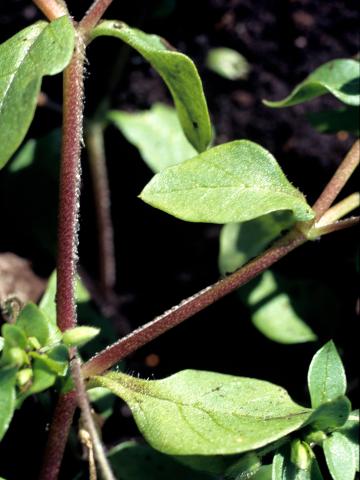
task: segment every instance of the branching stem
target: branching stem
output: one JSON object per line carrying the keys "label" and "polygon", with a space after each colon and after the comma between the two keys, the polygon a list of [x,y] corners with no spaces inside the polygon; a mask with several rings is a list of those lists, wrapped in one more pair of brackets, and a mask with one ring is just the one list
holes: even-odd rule
{"label": "branching stem", "polygon": [[114,0],[95,0],[79,24],[80,29],[85,35],[89,32],[95,27],[102,17],[106,10],[112,2]]}
{"label": "branching stem", "polygon": [[336,204],[327,211],[316,224],[315,228],[321,227],[326,225],[331,224],[339,220],[349,213],[356,209],[360,207],[360,193],[355,192]]}
{"label": "branching stem", "polygon": [[261,255],[234,273],[184,300],[179,304],[133,332],[107,348],[95,356],[83,365],[82,371],[84,378],[100,374],[131,353],[208,306],[251,280],[288,253],[305,242],[306,239],[298,230],[294,229]]}
{"label": "branching stem", "polygon": [[336,198],[352,174],[359,164],[360,160],[360,140],[357,140],[352,147],[342,162],[318,199],[314,205],[313,208],[316,214],[316,222],[325,214]]}
{"label": "branching stem", "polygon": [[43,13],[50,21],[54,20],[61,17],[69,14],[68,10],[65,3],[61,0],[33,0],[33,2]]}
{"label": "branching stem", "polygon": [[72,372],[77,394],[77,400],[82,413],[84,424],[85,427],[90,436],[95,455],[95,458],[102,476],[103,480],[115,480],[115,479],[108,461],[100,438],[99,437],[93,418],[83,379],[81,372],[81,366],[80,361],[77,356],[72,363]]}

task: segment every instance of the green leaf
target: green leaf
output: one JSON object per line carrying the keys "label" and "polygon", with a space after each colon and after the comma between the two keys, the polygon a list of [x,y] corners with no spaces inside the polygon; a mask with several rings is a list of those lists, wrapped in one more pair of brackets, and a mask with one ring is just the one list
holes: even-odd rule
{"label": "green leaf", "polygon": [[342,396],[331,401],[324,403],[317,407],[310,418],[309,422],[315,430],[326,431],[330,431],[337,429],[345,424],[349,417],[351,409],[351,404],[348,398],[344,396]]}
{"label": "green leaf", "polygon": [[133,113],[122,111],[113,111],[109,112],[108,117],[121,131],[127,140],[138,148],[143,159],[154,172],[160,171],[167,167],[180,163],[185,160],[194,157],[197,153],[187,140],[182,130],[175,110],[167,105],[155,103],[150,110]]}
{"label": "green leaf", "polygon": [[226,79],[233,80],[246,79],[248,76],[250,68],[248,63],[244,56],[232,49],[224,47],[219,47],[210,49],[207,55],[205,63],[208,68]]}
{"label": "green leaf", "polygon": [[121,21],[103,21],[90,33],[93,39],[100,36],[113,36],[122,40],[140,53],[153,67],[161,76],[172,94],[182,127],[187,138],[197,151],[202,151],[207,148],[211,140],[212,134],[210,121],[205,98],[200,78],[193,62],[186,56],[175,49],[163,39],[156,35],[150,35],[130,27]]}
{"label": "green leaf", "polygon": [[0,337],[0,351],[1,353],[4,347],[4,338],[2,337]]}
{"label": "green leaf", "polygon": [[324,403],[335,399],[340,396],[344,395],[346,391],[346,377],[344,368],[340,357],[332,340],[330,341],[319,350],[315,354],[311,362],[308,373],[308,386],[311,398],[312,407],[315,408]]}
{"label": "green leaf", "polygon": [[170,167],[154,176],[141,193],[140,198],[151,205],[184,220],[195,222],[224,223],[247,221],[274,211],[285,210],[292,210],[297,220],[302,221],[310,220],[314,215],[302,194],[295,188],[288,181],[273,156],[259,145],[245,140],[239,140],[215,147],[199,155],[176,166]]}
{"label": "green leaf", "polygon": [[49,366],[48,360],[44,355],[44,359],[39,357],[35,358],[32,365],[33,371],[33,376],[31,386],[23,393],[18,396],[17,401],[17,408],[19,408],[24,400],[31,395],[44,391],[53,386],[55,382],[58,374],[54,372],[54,365]]}
{"label": "green leaf", "polygon": [[333,480],[354,480],[356,473],[356,466],[354,452],[349,441],[345,436],[338,432],[335,432],[323,442],[323,447],[327,464]]}
{"label": "green leaf", "polygon": [[27,339],[24,332],[22,328],[17,325],[11,324],[4,324],[2,327],[2,334],[5,340],[9,347],[18,347],[22,349],[26,349],[27,345]]}
{"label": "green leaf", "polygon": [[220,235],[219,267],[222,274],[231,273],[245,264],[250,260],[259,254],[274,240],[280,235],[282,231],[291,227],[295,222],[291,212],[281,211],[272,213],[241,223],[229,223],[223,226]]}
{"label": "green leaf", "polygon": [[15,403],[16,393],[15,388],[16,376],[17,368],[1,369],[0,372],[0,442],[7,430],[11,421],[15,407]]}
{"label": "green leaf", "polygon": [[50,23],[40,21],[21,31],[0,46],[0,65],[1,69],[0,86],[0,143],[1,147],[0,156],[0,168],[2,168],[20,144],[28,129],[33,117],[41,84],[42,77],[46,75],[54,75],[62,71],[68,64],[73,53],[74,43],[74,29],[69,18],[65,16]]}
{"label": "green leaf", "polygon": [[[288,278],[286,282],[279,276],[270,271],[266,271],[257,281],[244,288],[239,290],[240,296],[251,309],[252,321],[258,330],[267,337],[274,341],[285,344],[291,344],[315,341],[317,337],[312,330],[303,320],[295,308],[291,296],[287,293],[287,289],[292,290],[290,289],[299,283]],[[306,295],[306,288],[304,292]]]}
{"label": "green leaf", "polygon": [[67,348],[63,345],[57,345],[48,351],[46,355],[33,352],[30,355],[34,358],[41,359],[44,364],[54,373],[60,376],[65,376],[67,372],[68,368],[69,360],[69,353]]}
{"label": "green leaf", "polygon": [[187,467],[180,464],[170,457],[154,450],[146,445],[140,445],[134,442],[129,441],[121,444],[112,449],[108,454],[108,457],[116,477],[123,480],[211,480],[215,478],[206,474],[194,471]]}
{"label": "green leaf", "polygon": [[272,480],[272,465],[265,465],[261,467],[260,468],[260,469],[256,472],[254,476],[251,477],[251,480]]}
{"label": "green leaf", "polygon": [[252,379],[201,371],[185,370],[162,380],[154,381],[141,380],[121,373],[111,372],[104,376],[93,378],[93,386],[102,386],[110,389],[129,404],[139,428],[149,443],[158,450],[173,455],[215,455],[241,453],[264,446],[298,429],[308,420],[312,411],[296,404],[292,401],[285,390],[268,382]]}
{"label": "green leaf", "polygon": [[63,341],[66,345],[71,346],[82,346],[90,341],[100,333],[100,329],[94,327],[88,326],[80,326],[67,330],[63,334]]}
{"label": "green leaf", "polygon": [[21,311],[17,319],[16,325],[21,328],[26,333],[27,337],[35,337],[43,347],[46,345],[49,337],[49,328],[47,319],[40,309],[36,305],[32,303],[28,303]]}
{"label": "green leaf", "polygon": [[354,454],[354,456],[356,463],[356,471],[359,471],[359,459],[360,453],[359,442],[360,438],[359,425],[359,410],[351,412],[348,419],[344,425],[338,431],[348,439]]}
{"label": "green leaf", "polygon": [[264,100],[265,105],[275,108],[291,106],[311,100],[326,93],[330,93],[342,102],[346,104],[356,106],[360,105],[360,86],[359,61],[350,59],[337,59],[326,63],[319,67],[302,82],[296,86],[289,96],[280,101],[272,101]]}
{"label": "green leaf", "polygon": [[319,112],[312,112],[307,114],[307,118],[312,126],[321,133],[327,133],[329,134],[344,131],[349,132],[358,136],[360,135],[360,124],[359,111],[358,107],[350,107],[352,106],[339,109]]}

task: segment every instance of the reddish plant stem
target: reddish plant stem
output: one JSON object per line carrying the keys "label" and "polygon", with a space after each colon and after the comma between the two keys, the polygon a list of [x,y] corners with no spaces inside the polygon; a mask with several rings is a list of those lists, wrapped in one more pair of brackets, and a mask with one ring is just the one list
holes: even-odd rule
{"label": "reddish plant stem", "polygon": [[74,298],[74,282],[76,273],[78,217],[79,211],[80,179],[80,160],[82,136],[83,106],[83,90],[84,48],[82,38],[78,36],[74,55],[64,74],[63,128],[62,137],[62,154],[60,174],[60,188],[58,230],[57,271],[57,321],[62,332],[76,325],[76,310]]}
{"label": "reddish plant stem", "polygon": [[114,0],[95,0],[79,24],[79,27],[84,34],[86,34],[92,30],[95,27],[102,17],[106,10],[112,2]]}
{"label": "reddish plant stem", "polygon": [[33,0],[33,2],[43,13],[50,21],[54,20],[68,14],[68,11],[65,3],[61,0]]}
{"label": "reddish plant stem", "polygon": [[98,234],[99,250],[99,264],[100,282],[101,290],[105,298],[109,297],[115,284],[116,277],[113,232],[110,205],[110,193],[108,181],[103,133],[103,127],[98,123],[91,123],[86,129],[86,145],[88,153],[94,194]]}
{"label": "reddish plant stem", "polygon": [[39,480],[57,480],[65,448],[73,417],[77,404],[77,396],[75,390],[59,397],[54,413],[44,454],[44,462],[40,473]]}
{"label": "reddish plant stem", "polygon": [[316,214],[315,221],[319,220],[332,204],[352,174],[359,164],[360,160],[360,140],[357,140],[352,147],[342,162],[318,199],[314,205],[313,208]]}
{"label": "reddish plant stem", "polygon": [[261,255],[234,273],[181,302],[178,306],[172,308],[145,325],[141,327],[104,350],[85,363],[82,368],[83,376],[88,377],[100,374],[131,353],[210,305],[234,290],[247,283],[288,253],[305,242],[306,238],[297,230],[293,230]]}

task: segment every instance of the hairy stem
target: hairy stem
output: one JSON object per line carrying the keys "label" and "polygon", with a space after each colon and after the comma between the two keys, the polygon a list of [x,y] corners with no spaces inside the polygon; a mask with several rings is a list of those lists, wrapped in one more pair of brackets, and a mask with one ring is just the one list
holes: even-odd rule
{"label": "hairy stem", "polygon": [[110,205],[110,196],[104,144],[103,127],[100,123],[90,123],[86,129],[86,145],[88,152],[91,175],[93,186],[95,203],[99,248],[99,269],[101,290],[105,298],[110,294],[115,284],[116,277],[113,232]]}
{"label": "hairy stem", "polygon": [[77,404],[77,399],[76,392],[73,391],[60,396],[54,412],[53,417],[43,458],[43,463],[39,478],[39,480],[57,480],[65,448],[73,417]]}
{"label": "hairy stem", "polygon": [[179,304],[133,332],[99,353],[82,366],[82,371],[85,378],[102,373],[131,353],[210,305],[234,290],[247,283],[288,253],[305,242],[306,239],[298,230],[294,229],[261,255],[234,273],[184,300]]}
{"label": "hairy stem", "polygon": [[54,20],[61,17],[65,15],[69,15],[68,10],[64,1],[60,0],[33,0],[33,2],[43,13],[50,21]]}
{"label": "hairy stem", "polygon": [[352,211],[359,207],[360,207],[360,193],[355,192],[336,204],[327,211],[316,224],[315,228],[321,227],[326,225],[331,224],[339,220]]}
{"label": "hairy stem", "polygon": [[81,410],[85,427],[90,436],[95,455],[96,460],[103,479],[104,480],[115,480],[115,479],[108,461],[101,441],[98,434],[93,418],[83,379],[81,372],[81,366],[79,358],[77,356],[72,363],[72,375],[76,387],[78,404]]}
{"label": "hairy stem", "polygon": [[95,0],[79,24],[79,27],[84,34],[86,34],[92,30],[97,24],[101,19],[106,10],[112,2],[114,0]]}
{"label": "hairy stem", "polygon": [[359,164],[360,160],[360,140],[357,140],[352,147],[340,165],[330,181],[314,205],[313,208],[316,214],[316,222],[322,217],[332,204],[352,174]]}
{"label": "hairy stem", "polygon": [[74,296],[74,284],[76,272],[77,251],[78,237],[77,239],[81,169],[80,160],[82,136],[83,108],[83,95],[84,45],[81,37],[77,36],[76,48],[72,59],[64,74],[63,126],[62,139],[62,154],[60,174],[60,188],[58,230],[57,271],[57,320],[59,328],[63,331],[76,326],[76,310]]}

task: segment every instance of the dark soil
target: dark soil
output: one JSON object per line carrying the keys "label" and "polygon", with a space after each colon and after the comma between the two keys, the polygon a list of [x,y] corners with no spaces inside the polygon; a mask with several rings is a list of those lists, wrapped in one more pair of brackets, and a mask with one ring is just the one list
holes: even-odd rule
{"label": "dark soil", "polygon": [[[292,182],[306,194],[310,203],[314,201],[353,141],[349,135],[320,135],[309,126],[304,114],[337,105],[335,100],[327,96],[307,104],[287,109],[273,110],[265,107],[260,100],[282,98],[313,69],[328,60],[354,56],[359,50],[359,9],[356,1],[334,1],[294,0],[290,1],[242,0],[153,1],[133,0],[129,2],[115,2],[108,12],[107,18],[120,18],[147,31],[160,34],[193,59],[199,68],[219,143],[244,137],[259,143],[273,153]],[[320,314],[310,321],[319,338],[318,343],[288,346],[276,344],[262,336],[251,324],[248,312],[235,294],[230,295],[139,351],[126,362],[127,370],[145,377],[160,378],[186,368],[210,370],[265,379],[284,386],[298,402],[307,404],[306,373],[311,358],[318,347],[330,338],[334,339],[342,355],[348,373],[350,398],[355,401],[358,388],[355,355],[357,340],[353,333],[355,324],[357,234],[352,230],[335,234],[303,247],[279,263],[276,270],[296,278],[309,278],[328,288],[338,308],[338,315],[331,325],[321,316],[322,304],[315,309]],[[137,153],[114,128],[109,128],[106,135],[109,175],[111,186],[118,275],[117,291],[122,299],[121,312],[134,328],[219,278],[217,263],[219,226],[187,223],[175,219],[142,203],[137,196],[152,175]],[[29,399],[17,415],[0,451],[0,473],[10,480],[36,478],[39,456],[45,441],[48,418],[44,418],[39,401]],[[130,52],[125,70],[112,94],[113,107],[131,110],[147,108],[155,101],[171,102],[169,96],[161,80],[137,54]],[[46,277],[54,267],[53,256],[21,229],[24,220],[3,198],[3,226],[0,241],[0,251],[11,251],[29,259],[38,273]],[[108,87],[114,60],[108,55],[124,54],[124,49],[114,39],[100,39],[89,48],[86,114],[91,115]],[[91,275],[96,276],[96,231],[90,179],[84,162],[80,243],[80,262]],[[204,68],[204,59],[210,47],[228,46],[242,53],[252,66],[249,79],[233,82],[222,78]],[[0,42],[40,17],[29,1],[12,0],[0,6]],[[114,419],[104,427],[104,440],[110,445],[138,435],[136,428],[118,401]],[[28,137],[44,135],[60,124],[59,115],[42,108],[37,115]],[[61,102],[61,78],[51,78],[44,81],[44,90],[56,102]],[[85,10],[90,1],[72,1],[75,17]],[[72,460],[68,454],[62,478],[71,479]],[[159,356],[159,365],[155,368],[147,367],[146,360],[151,353]],[[344,193],[356,190],[357,183],[354,177]],[[169,8],[168,14],[161,16],[160,6]],[[15,444],[16,453],[10,453]]]}

